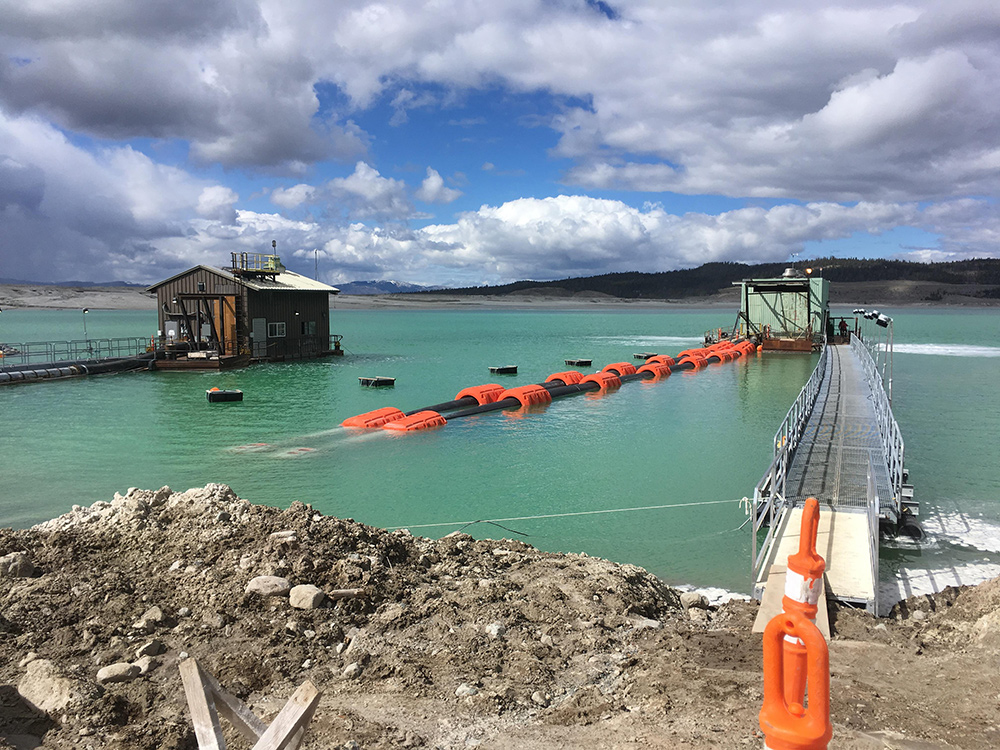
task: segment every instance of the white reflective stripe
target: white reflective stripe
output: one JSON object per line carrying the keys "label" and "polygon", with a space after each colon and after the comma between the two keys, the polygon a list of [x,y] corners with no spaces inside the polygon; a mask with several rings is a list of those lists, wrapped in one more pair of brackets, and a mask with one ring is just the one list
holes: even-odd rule
{"label": "white reflective stripe", "polygon": [[785,585],[785,595],[795,601],[815,605],[818,603],[820,588],[818,584],[818,579],[811,578],[807,579],[801,574],[791,569],[786,570]]}
{"label": "white reflective stripe", "polygon": [[785,641],[793,644],[804,645],[804,642],[800,638],[786,634],[785,633],[784,638]]}

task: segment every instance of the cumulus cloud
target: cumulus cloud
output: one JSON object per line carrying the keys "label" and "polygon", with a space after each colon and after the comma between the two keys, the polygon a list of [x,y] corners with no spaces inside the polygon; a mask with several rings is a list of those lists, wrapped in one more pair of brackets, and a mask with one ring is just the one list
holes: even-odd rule
{"label": "cumulus cloud", "polygon": [[351,215],[360,218],[402,219],[408,217],[412,212],[412,206],[409,200],[405,183],[400,180],[384,177],[374,168],[363,162],[358,162],[353,173],[347,177],[331,179],[326,188],[335,201],[342,202],[350,211]]}
{"label": "cumulus cloud", "polygon": [[455,200],[462,195],[461,191],[446,187],[443,179],[437,171],[428,167],[426,173],[426,177],[423,181],[420,188],[415,193],[417,199],[429,203],[449,203]]}
{"label": "cumulus cloud", "polygon": [[200,216],[215,220],[222,224],[233,224],[237,218],[237,212],[234,206],[239,199],[237,194],[231,189],[225,186],[215,185],[204,188],[199,196],[195,212]]}
{"label": "cumulus cloud", "polygon": [[289,188],[277,188],[272,191],[271,196],[271,200],[274,204],[287,209],[295,208],[303,204],[311,201],[317,193],[316,188],[307,184],[301,183]]}
{"label": "cumulus cloud", "polygon": [[830,203],[740,209],[717,215],[692,213],[677,216],[654,204],[640,210],[618,201],[593,199],[585,196],[559,196],[545,199],[520,199],[462,214],[456,223],[433,225],[416,230],[371,226],[358,222],[338,229],[304,224],[299,238],[287,241],[305,249],[299,255],[308,260],[316,248],[327,269],[327,280],[334,283],[362,278],[404,278],[413,282],[464,285],[507,282],[527,278],[543,280],[620,271],[658,271],[690,267],[712,261],[777,262],[803,250],[806,242],[847,238],[858,232],[879,233],[916,222],[932,227],[915,204],[862,203],[852,206]]}

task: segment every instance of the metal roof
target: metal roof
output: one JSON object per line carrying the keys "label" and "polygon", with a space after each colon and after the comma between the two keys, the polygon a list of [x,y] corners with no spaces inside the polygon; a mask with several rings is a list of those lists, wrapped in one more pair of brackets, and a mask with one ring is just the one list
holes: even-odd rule
{"label": "metal roof", "polygon": [[239,276],[228,270],[204,265],[197,265],[149,287],[145,291],[152,292],[164,285],[197,270],[205,270],[235,283],[241,283],[248,288],[257,291],[309,291],[326,292],[332,294],[338,294],[340,290],[334,287],[294,272],[286,270],[274,274],[274,282],[269,278]]}

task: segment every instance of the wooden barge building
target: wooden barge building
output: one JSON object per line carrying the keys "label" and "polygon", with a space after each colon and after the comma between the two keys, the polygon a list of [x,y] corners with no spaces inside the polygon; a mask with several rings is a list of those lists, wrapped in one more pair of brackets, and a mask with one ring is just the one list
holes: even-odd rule
{"label": "wooden barge building", "polygon": [[286,269],[276,254],[233,253],[229,269],[199,265],[149,287],[147,291],[157,294],[158,331],[151,344],[155,354],[154,367],[161,370],[208,369],[230,369],[261,361],[280,361],[341,355],[340,336],[330,334],[330,296],[340,292],[336,288]]}

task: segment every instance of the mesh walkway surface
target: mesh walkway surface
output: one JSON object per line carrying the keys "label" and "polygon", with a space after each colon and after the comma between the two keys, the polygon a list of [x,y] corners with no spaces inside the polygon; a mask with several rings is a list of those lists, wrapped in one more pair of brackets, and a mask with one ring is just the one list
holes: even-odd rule
{"label": "mesh walkway surface", "polygon": [[807,497],[815,497],[822,503],[832,508],[865,510],[867,506],[867,479],[870,460],[879,497],[889,499],[892,494],[890,478],[872,401],[872,392],[855,354],[846,346],[830,346],[827,362],[827,376],[789,467],[786,485],[786,497],[800,506]]}

